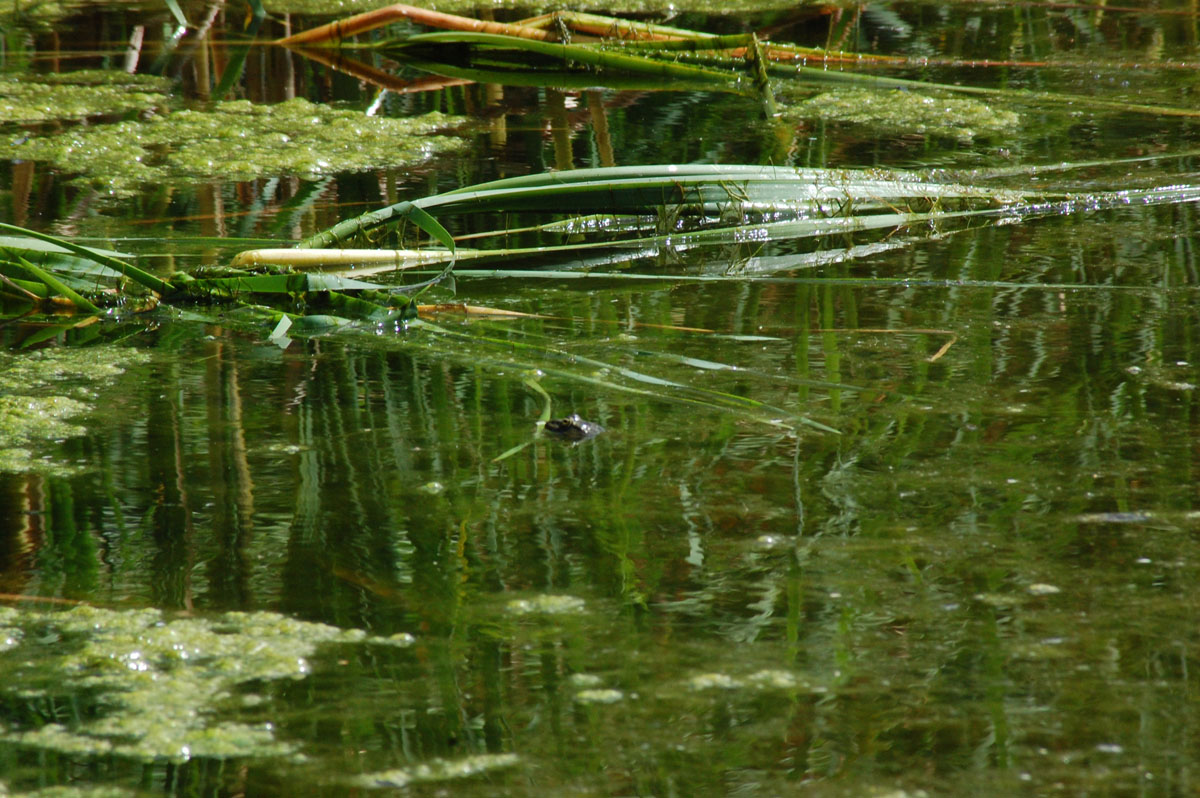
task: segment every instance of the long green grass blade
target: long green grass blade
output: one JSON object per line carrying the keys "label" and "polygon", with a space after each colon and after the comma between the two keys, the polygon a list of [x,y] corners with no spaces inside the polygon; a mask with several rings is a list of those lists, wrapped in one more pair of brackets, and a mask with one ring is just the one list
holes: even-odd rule
{"label": "long green grass blade", "polygon": [[370,289],[381,290],[384,286],[340,276],[315,273],[295,273],[276,275],[250,275],[230,277],[195,279],[187,284],[189,292],[225,296],[231,296],[241,293],[296,294],[315,291],[362,290]]}
{"label": "long green grass blade", "polygon": [[[485,33],[461,32],[441,32],[411,36],[404,40],[385,44],[382,49],[390,54],[403,56],[407,51],[426,61],[437,61],[433,54],[440,48],[456,48],[466,45],[472,48],[472,60],[478,67],[495,69],[503,65],[515,70],[536,71],[539,65],[522,59],[522,55],[528,54],[545,57],[541,62],[587,67],[600,72],[601,77],[593,76],[593,85],[603,82],[605,73],[648,75],[663,80],[679,79],[708,85],[712,88],[736,91],[743,91],[741,76],[729,72],[684,65],[635,55],[594,49],[590,47]],[[455,54],[461,59],[461,51]]]}
{"label": "long green grass blade", "polygon": [[[0,236],[0,249],[6,250],[20,254],[28,259],[37,259],[47,255],[70,255],[71,251],[57,244],[24,236],[13,235],[15,236]],[[98,248],[90,248],[91,252],[113,258],[132,258],[132,254]],[[84,259],[72,259],[82,262]]]}
{"label": "long green grass blade", "polygon": [[186,28],[189,26],[186,17],[177,0],[165,0],[168,9],[180,27]]}
{"label": "long green grass blade", "polygon": [[86,259],[112,269],[120,273],[146,288],[162,294],[169,294],[175,289],[172,285],[158,277],[98,250],[76,244],[67,240],[14,225],[0,223],[0,230],[53,244]]}
{"label": "long green grass blade", "polygon": [[21,265],[43,282],[50,289],[68,299],[78,308],[88,313],[98,314],[102,312],[101,309],[69,287],[52,275],[31,263],[22,259]]}
{"label": "long green grass blade", "polygon": [[687,77],[675,77],[668,80],[650,75],[622,75],[607,73],[601,81],[595,74],[580,70],[566,70],[540,69],[536,71],[505,69],[495,66],[488,68],[478,66],[466,67],[459,65],[406,57],[396,58],[401,61],[421,70],[446,77],[457,78],[483,83],[498,83],[511,86],[544,87],[572,90],[586,90],[595,89],[599,83],[606,88],[622,91],[713,91],[714,87],[712,80]]}
{"label": "long green grass blade", "polygon": [[[696,165],[658,165],[654,166],[575,170],[505,179],[389,206],[341,223],[300,243],[303,248],[328,248],[381,225],[409,218],[425,229],[437,223],[430,214],[529,211],[575,214],[655,212],[664,208],[680,208],[703,214],[723,214],[731,211],[810,215],[848,215],[859,210],[891,208],[910,202],[939,203],[958,200],[1005,204],[1048,199],[1047,195],[928,181],[903,173],[802,169],[779,167]],[[416,214],[419,209],[429,217],[423,222]]]}

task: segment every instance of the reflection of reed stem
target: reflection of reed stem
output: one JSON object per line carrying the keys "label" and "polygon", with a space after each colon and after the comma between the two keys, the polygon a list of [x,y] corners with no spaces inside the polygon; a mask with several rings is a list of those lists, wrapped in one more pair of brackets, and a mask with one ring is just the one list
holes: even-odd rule
{"label": "reflection of reed stem", "polygon": [[602,92],[596,91],[587,91],[586,97],[596,139],[596,143],[601,166],[606,167],[615,166],[613,149]]}
{"label": "reflection of reed stem", "polygon": [[389,72],[345,56],[338,51],[311,47],[291,47],[291,49],[309,59],[368,82],[376,86],[397,94],[412,93],[437,90],[451,86],[472,84],[474,80],[434,75],[413,80],[405,80]]}
{"label": "reflection of reed stem", "polygon": [[565,96],[559,91],[552,89],[545,89],[545,101],[549,112],[551,135],[553,141],[555,157],[555,167],[559,172],[574,169],[573,156],[571,145],[571,130],[565,104]]}

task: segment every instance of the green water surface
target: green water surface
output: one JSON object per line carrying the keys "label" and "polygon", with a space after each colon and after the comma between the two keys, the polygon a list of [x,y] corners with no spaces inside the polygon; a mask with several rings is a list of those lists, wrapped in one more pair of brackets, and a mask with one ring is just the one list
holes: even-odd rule
{"label": "green water surface", "polygon": [[[646,279],[463,275],[431,297],[534,314],[500,321],[448,314],[398,330],[357,327],[281,343],[250,321],[209,308],[123,309],[85,327],[65,318],[4,316],[0,392],[0,795],[417,796],[1191,796],[1200,786],[1200,494],[1197,489],[1200,364],[1200,222],[1192,203],[1049,215],[964,230],[899,230],[888,236],[657,253],[614,265]],[[889,75],[1076,96],[1048,105],[1030,96],[948,103],[925,122],[896,95],[888,119],[841,116],[827,86],[788,95],[782,121],[766,122],[753,98],[692,92],[599,92],[616,163],[717,162],[852,168],[1012,169],[1006,184],[1090,191],[1198,183],[1196,121],[1087,103],[1190,106],[1199,22],[1190,7],[1146,6],[1146,13],[1048,6],[897,3],[835,13],[762,11],[671,20],[724,33],[775,26],[777,39],[890,53],[1044,64],[894,69]],[[302,101],[398,120],[437,112],[461,143],[325,174],[272,163],[230,176],[176,164],[173,139],[155,140],[153,181],[123,181],[114,193],[87,166],[11,156],[23,137],[83,136],[77,120],[0,116],[7,161],[0,182],[0,219],[121,249],[162,272],[217,262],[258,242],[292,241],[375,206],[500,176],[602,164],[608,156],[585,93],[470,86],[387,96],[336,71],[267,48],[252,50],[236,96],[255,105]],[[69,13],[53,40],[43,22],[10,20],[1,66],[11,75],[119,68],[132,25],[169,20],[165,10],[101,7]],[[133,86],[162,113],[205,113],[193,61],[163,68],[173,83]],[[576,413],[607,431],[577,445],[536,433],[545,411],[555,418]],[[86,115],[88,129],[149,124],[142,101]],[[753,412],[694,402],[696,387],[762,402]],[[1036,176],[1025,167],[1119,158],[1152,159]]]}

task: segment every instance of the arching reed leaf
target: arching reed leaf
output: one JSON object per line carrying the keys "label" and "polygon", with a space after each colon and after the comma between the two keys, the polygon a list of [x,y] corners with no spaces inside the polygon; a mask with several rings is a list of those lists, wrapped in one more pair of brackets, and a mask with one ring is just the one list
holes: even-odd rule
{"label": "arching reed leaf", "polygon": [[638,73],[626,74],[606,72],[602,80],[594,73],[583,70],[542,68],[538,70],[509,68],[496,64],[465,66],[420,58],[396,52],[389,57],[444,78],[481,83],[496,83],[512,86],[543,87],[585,91],[603,84],[605,88],[622,91],[696,91],[733,90],[725,86],[728,81],[714,82],[710,77],[698,78],[692,75],[678,75],[667,78],[654,73],[646,74]]}
{"label": "arching reed leaf", "polygon": [[[392,205],[343,222],[298,244],[303,248],[331,248],[378,226],[410,218],[427,231],[436,221],[431,214],[531,211],[578,215],[602,213],[623,214],[652,213],[671,208],[692,215],[731,216],[738,220],[747,213],[782,214],[794,217],[848,216],[864,211],[877,211],[962,201],[992,206],[1051,199],[1050,195],[928,181],[916,175],[875,171],[800,169],[777,167],[680,164],[574,170],[504,179]],[[428,217],[423,224],[414,214],[419,210]]]}
{"label": "arching reed leaf", "polygon": [[83,246],[57,237],[9,224],[0,223],[0,230],[51,244],[85,259],[112,269],[148,289],[163,294],[171,293],[175,288],[164,280],[102,251]]}
{"label": "arching reed leaf", "polygon": [[[48,262],[42,259],[48,256],[71,256],[71,250],[47,240],[34,239],[27,236],[13,235],[9,236],[0,236],[0,250],[21,255],[26,258],[43,263]],[[91,252],[111,258],[129,258],[133,255],[116,251],[97,248],[90,248]],[[74,257],[64,257],[61,262],[74,264],[92,263],[89,259]]]}
{"label": "arching reed leaf", "polygon": [[662,81],[679,80],[714,90],[742,92],[747,91],[739,74],[611,51],[600,50],[584,45],[560,43],[490,33],[446,32],[415,35],[399,41],[385,43],[379,47],[387,55],[405,60],[416,59],[435,65],[444,61],[437,54],[444,53],[455,58],[446,65],[462,68],[539,75],[543,70],[567,67],[590,74],[592,86],[606,81],[608,75],[647,75]]}
{"label": "arching reed leaf", "polygon": [[40,280],[52,291],[66,298],[80,310],[89,313],[97,314],[101,312],[98,307],[49,273],[24,259],[20,259],[21,265]]}
{"label": "arching reed leaf", "polygon": [[383,290],[385,286],[339,276],[316,273],[249,275],[229,277],[195,279],[187,284],[187,290],[193,294],[228,296],[244,293],[261,293],[294,294],[313,291],[369,290]]}

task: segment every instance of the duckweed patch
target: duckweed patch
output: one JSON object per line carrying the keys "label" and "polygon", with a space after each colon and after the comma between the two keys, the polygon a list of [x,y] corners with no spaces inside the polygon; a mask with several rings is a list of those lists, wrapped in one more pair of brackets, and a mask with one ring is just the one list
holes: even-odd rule
{"label": "duckweed patch", "polygon": [[150,355],[135,349],[111,347],[90,348],[59,348],[39,350],[33,353],[17,355],[0,355],[0,392],[9,393],[20,392],[22,388],[38,388],[66,382],[81,382],[92,387],[101,381],[113,379],[123,374],[131,366],[147,362]]}
{"label": "duckweed patch", "polygon": [[[162,760],[181,762],[191,758],[276,757],[303,759],[294,745],[276,738],[267,702],[248,704],[236,698],[239,684],[303,679],[311,672],[310,657],[325,643],[359,643],[370,640],[364,632],[295,620],[272,613],[230,613],[211,619],[187,618],[168,620],[157,610],[115,611],[84,606],[56,614],[5,608],[0,618],[13,645],[0,655],[0,665],[8,675],[0,700],[34,707],[23,719],[10,720],[0,739],[25,746],[78,755],[116,755],[145,761]],[[61,706],[84,706],[88,710],[63,714]]]}
{"label": "duckweed patch", "polygon": [[47,349],[20,355],[0,355],[0,470],[14,472],[29,470],[41,464],[35,459],[35,444],[81,435],[86,430],[69,420],[93,410],[98,387],[122,374],[128,366],[147,361],[149,355],[132,349],[107,347],[92,349]]}
{"label": "duckweed patch", "polygon": [[29,792],[8,792],[0,783],[0,795],[9,798],[128,798],[141,794],[135,791],[115,786],[99,786],[85,787],[69,785],[61,785],[43,788]]}
{"label": "duckweed patch", "polygon": [[507,608],[510,613],[517,615],[550,615],[577,614],[583,612],[585,607],[583,600],[575,596],[545,594],[529,599],[515,599],[507,603]]}
{"label": "duckweed patch", "polygon": [[[0,437],[11,443],[26,443],[40,438],[51,440],[77,436],[84,433],[85,429],[66,421],[71,417],[80,415],[91,408],[86,404],[63,396],[18,396],[0,396]],[[9,457],[17,458],[24,449],[18,445],[5,450]]]}
{"label": "duckweed patch", "polygon": [[81,119],[102,115],[118,115],[134,112],[147,112],[166,104],[170,80],[160,77],[130,74],[112,70],[85,70],[67,73],[33,76],[0,75],[0,122],[26,124],[62,120]]}
{"label": "duckweed patch", "polygon": [[441,782],[471,777],[495,770],[510,768],[518,764],[520,760],[516,753],[504,754],[479,754],[452,760],[437,759],[407,768],[364,774],[354,779],[353,785],[370,788],[400,788],[415,783]]}
{"label": "duckweed patch", "polygon": [[762,670],[742,678],[721,672],[699,674],[688,679],[685,684],[687,689],[693,691],[730,690],[756,691],[810,689],[810,685],[794,673],[780,670]]}
{"label": "duckweed patch", "polygon": [[313,178],[331,174],[421,163],[432,156],[458,150],[464,145],[459,138],[433,133],[461,120],[436,113],[406,119],[367,117],[363,112],[329,108],[300,98],[269,106],[240,101],[218,103],[212,111],[184,110],[111,124],[75,127],[57,134],[40,135],[0,145],[0,157],[46,161],[113,195],[131,195],[139,185],[171,179],[220,179],[242,181],[264,176],[286,175]]}
{"label": "duckweed patch", "polygon": [[580,703],[587,704],[610,704],[617,703],[623,700],[625,696],[621,691],[614,689],[584,689],[575,694],[575,700]]}
{"label": "duckweed patch", "polygon": [[861,125],[883,134],[919,134],[952,138],[962,143],[969,143],[977,137],[998,135],[1016,130],[1021,118],[1015,112],[994,108],[975,99],[934,97],[901,90],[885,92],[858,90],[841,90],[823,93],[797,103],[784,111],[785,117],[792,119],[817,119]]}

